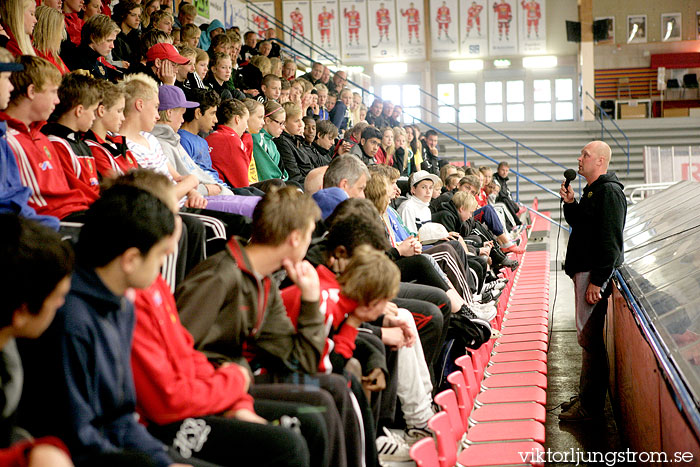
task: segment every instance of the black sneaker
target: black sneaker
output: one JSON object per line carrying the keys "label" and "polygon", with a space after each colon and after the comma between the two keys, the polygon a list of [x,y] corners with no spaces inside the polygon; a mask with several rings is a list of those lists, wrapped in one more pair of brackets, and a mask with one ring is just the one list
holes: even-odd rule
{"label": "black sneaker", "polygon": [[579,399],[579,395],[577,394],[573,396],[572,395],[569,401],[564,401],[566,402],[561,403],[560,407],[562,411],[563,412],[568,411]]}
{"label": "black sneaker", "polygon": [[583,408],[580,402],[580,399],[577,399],[567,410],[560,413],[558,417],[560,421],[565,422],[583,422],[596,420],[601,419],[603,414],[592,413]]}

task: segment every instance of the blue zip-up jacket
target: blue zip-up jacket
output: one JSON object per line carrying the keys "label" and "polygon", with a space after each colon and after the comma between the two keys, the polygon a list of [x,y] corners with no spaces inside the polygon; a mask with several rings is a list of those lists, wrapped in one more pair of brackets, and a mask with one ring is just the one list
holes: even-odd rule
{"label": "blue zip-up jacket", "polygon": [[51,325],[42,337],[20,348],[26,367],[25,392],[20,410],[31,426],[26,426],[34,434],[52,434],[60,437],[67,443],[75,459],[81,460],[92,454],[119,451],[125,449],[146,453],[159,466],[166,466],[172,463],[163,444],[148,433],[145,427],[138,422],[135,410],[136,397],[133,380],[130,357],[135,317],[133,304],[127,298],[114,295],[104,284],[94,270],[78,267],[73,274],[70,291]]}
{"label": "blue zip-up jacket", "polygon": [[204,171],[211,176],[217,183],[230,188],[221,178],[218,173],[213,167],[210,155],[210,147],[205,139],[186,130],[181,129],[177,132],[180,137],[180,143],[196,164]]}
{"label": "blue zip-up jacket", "polygon": [[32,193],[31,189],[22,185],[18,166],[14,154],[7,143],[6,136],[7,127],[5,121],[0,121],[0,213],[13,213],[18,215],[38,222],[55,230],[59,229],[59,219],[53,216],[38,215],[33,208],[28,205],[28,200]]}

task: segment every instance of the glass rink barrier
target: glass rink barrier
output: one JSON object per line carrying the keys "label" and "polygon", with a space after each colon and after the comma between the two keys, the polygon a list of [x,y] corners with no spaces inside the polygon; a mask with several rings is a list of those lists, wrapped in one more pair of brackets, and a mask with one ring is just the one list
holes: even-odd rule
{"label": "glass rink barrier", "polygon": [[671,460],[677,451],[687,451],[693,453],[693,462],[686,465],[700,465],[700,311],[700,183],[682,181],[629,207],[624,233],[625,262],[615,276],[615,288],[606,319],[606,342],[611,370],[610,384],[611,392],[623,430],[633,449],[664,452]]}

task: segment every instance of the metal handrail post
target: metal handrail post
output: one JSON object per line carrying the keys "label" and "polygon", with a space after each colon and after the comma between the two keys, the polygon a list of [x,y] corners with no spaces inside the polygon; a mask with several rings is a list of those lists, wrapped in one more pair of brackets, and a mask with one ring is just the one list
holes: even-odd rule
{"label": "metal handrail post", "polygon": [[463,149],[464,151],[464,166],[466,169],[467,165],[467,148],[465,145]]}
{"label": "metal handrail post", "polygon": [[520,144],[516,143],[516,202],[519,202],[519,174],[520,170],[519,165],[519,145]]}

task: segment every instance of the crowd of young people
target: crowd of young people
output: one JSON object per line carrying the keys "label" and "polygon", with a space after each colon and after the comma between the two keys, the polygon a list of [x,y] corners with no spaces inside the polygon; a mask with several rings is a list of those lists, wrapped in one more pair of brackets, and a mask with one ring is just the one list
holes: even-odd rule
{"label": "crowd of young people", "polygon": [[[367,112],[360,95],[347,88],[344,70],[332,74],[320,62],[299,79],[295,63],[280,56],[276,42],[258,41],[256,32],[227,31],[217,20],[202,29],[194,25],[195,7],[184,2],[173,17],[173,6],[165,0],[107,2],[6,0],[0,9],[0,118],[0,256],[11,277],[0,285],[5,299],[0,309],[0,428],[0,462],[4,465],[223,465],[358,466],[408,458],[408,446],[431,433],[426,423],[433,414],[432,396],[444,385],[444,361],[457,356],[443,351],[451,340],[463,354],[498,334],[489,327],[504,280],[498,270],[518,267],[506,254],[520,251],[516,241],[522,211],[509,195],[507,165],[499,166],[497,178],[488,167],[461,169],[437,157],[437,135],[401,122],[401,108],[377,99]],[[492,204],[504,202],[514,224],[502,223]]]}

